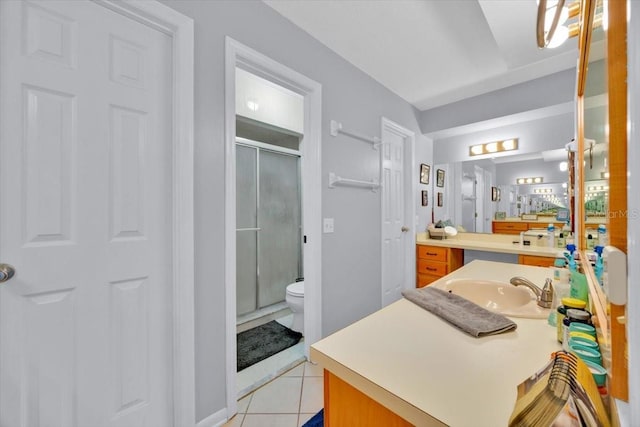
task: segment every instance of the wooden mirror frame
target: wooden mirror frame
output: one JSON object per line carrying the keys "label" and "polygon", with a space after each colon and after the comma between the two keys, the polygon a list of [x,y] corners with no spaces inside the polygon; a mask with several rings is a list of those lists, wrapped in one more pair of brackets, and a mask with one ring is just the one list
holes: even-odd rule
{"label": "wooden mirror frame", "polygon": [[[607,226],[610,244],[627,253],[627,70],[627,18],[626,1],[608,1],[607,58],[606,62],[607,78],[609,137],[609,205],[607,219]],[[612,397],[628,401],[628,367],[625,355],[626,341],[625,326],[617,321],[618,316],[625,316],[625,306],[610,304],[609,315],[607,315],[607,299],[597,281],[589,265],[585,270],[589,278],[592,307],[600,325],[605,340],[609,342],[611,350],[611,373],[609,390]],[[576,212],[578,247],[585,260],[586,232],[584,198],[584,96],[594,15],[597,0],[581,0],[581,21],[579,37],[579,47],[580,53],[577,80],[577,127],[578,147],[577,151],[578,179],[576,186],[576,197],[579,201]]]}

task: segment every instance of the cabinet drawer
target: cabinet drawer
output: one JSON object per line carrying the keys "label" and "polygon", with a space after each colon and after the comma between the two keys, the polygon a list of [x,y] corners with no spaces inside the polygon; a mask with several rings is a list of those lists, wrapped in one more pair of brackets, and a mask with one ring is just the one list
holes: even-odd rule
{"label": "cabinet drawer", "polygon": [[446,262],[447,260],[447,256],[448,248],[440,247],[428,246],[424,246],[420,245],[418,248],[418,259],[426,259],[435,261]]}
{"label": "cabinet drawer", "polygon": [[534,266],[545,267],[549,267],[554,265],[555,258],[550,257],[546,257],[527,255],[519,255],[519,264]]}
{"label": "cabinet drawer", "polygon": [[417,274],[427,274],[437,276],[445,276],[448,272],[446,263],[434,262],[430,260],[420,259],[418,261],[418,269]]}
{"label": "cabinet drawer", "polygon": [[496,233],[517,234],[522,231],[526,231],[530,228],[528,223],[504,222],[493,222],[493,231]]}
{"label": "cabinet drawer", "polygon": [[418,274],[417,277],[417,282],[416,284],[418,288],[420,288],[428,285],[441,278],[439,277],[441,276],[436,276],[428,274]]}

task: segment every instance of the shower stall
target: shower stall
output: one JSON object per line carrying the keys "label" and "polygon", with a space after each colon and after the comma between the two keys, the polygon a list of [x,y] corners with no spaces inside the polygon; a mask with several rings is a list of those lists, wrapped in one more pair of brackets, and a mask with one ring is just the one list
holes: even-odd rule
{"label": "shower stall", "polygon": [[300,175],[300,157],[297,150],[259,142],[238,138],[236,144],[236,195],[237,298],[237,316],[244,315],[280,302],[285,302],[286,286],[302,276],[301,194]]}

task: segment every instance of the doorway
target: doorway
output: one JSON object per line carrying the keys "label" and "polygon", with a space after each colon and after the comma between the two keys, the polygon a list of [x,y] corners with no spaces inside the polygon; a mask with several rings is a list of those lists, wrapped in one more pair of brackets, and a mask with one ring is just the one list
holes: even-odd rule
{"label": "doorway", "polygon": [[246,319],[253,317],[252,314],[285,303],[285,286],[303,278],[301,220],[301,195],[299,155],[297,151],[238,137],[236,144],[236,176],[237,278],[237,313],[239,326]]}
{"label": "doorway", "polygon": [[[304,360],[304,340],[299,329],[294,327],[294,314],[285,299],[287,286],[303,280],[302,248],[300,155],[298,150],[238,137],[236,144],[236,219],[237,234],[236,247],[237,308],[238,356],[238,395],[244,395],[253,390],[277,374]],[[257,136],[261,132],[255,124],[251,133]],[[246,127],[239,122],[238,132]]]}
{"label": "doorway", "polygon": [[401,291],[415,286],[415,211],[411,195],[416,194],[416,188],[413,176],[415,133],[383,117],[381,123],[382,144],[380,145],[381,197],[382,256],[381,269],[382,292],[381,303],[383,307],[401,298]]}
{"label": "doorway", "polygon": [[226,37],[225,80],[225,259],[226,352],[227,418],[237,413],[236,334],[236,287],[237,277],[236,264],[237,260],[236,233],[236,168],[236,70],[242,69],[272,82],[303,97],[303,136],[299,148],[300,154],[301,198],[302,208],[301,215],[302,237],[304,248],[302,259],[304,275],[304,355],[308,358],[310,344],[321,338],[321,180],[320,148],[321,134],[321,85],[250,48]]}
{"label": "doorway", "polygon": [[104,425],[153,426],[192,425],[194,420],[193,331],[193,183],[192,133],[193,67],[187,54],[193,50],[193,21],[157,2],[125,3],[118,2],[64,1],[56,2],[0,2],[1,51],[0,97],[0,148],[2,199],[12,202],[0,204],[1,261],[14,264],[16,275],[0,288],[0,425]]}

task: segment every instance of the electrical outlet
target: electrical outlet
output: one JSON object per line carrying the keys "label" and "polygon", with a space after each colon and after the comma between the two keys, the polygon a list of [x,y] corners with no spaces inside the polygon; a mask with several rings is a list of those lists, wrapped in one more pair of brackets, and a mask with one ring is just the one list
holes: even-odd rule
{"label": "electrical outlet", "polygon": [[332,218],[324,218],[323,223],[323,233],[333,233],[334,231],[334,219]]}

